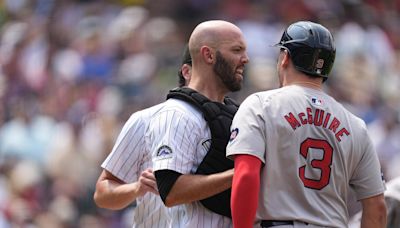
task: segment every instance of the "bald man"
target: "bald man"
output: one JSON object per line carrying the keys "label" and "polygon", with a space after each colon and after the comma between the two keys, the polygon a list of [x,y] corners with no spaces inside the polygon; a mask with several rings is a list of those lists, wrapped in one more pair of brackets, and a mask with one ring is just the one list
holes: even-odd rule
{"label": "bald man", "polygon": [[[211,140],[210,128],[200,111],[193,106],[181,100],[172,98],[166,101],[162,109],[151,119],[148,139],[151,144],[153,167],[155,174],[159,193],[165,205],[170,208],[170,214],[172,222],[171,227],[200,227],[215,228],[232,227],[232,223],[230,218],[212,212],[204,207],[199,201],[222,192],[230,188],[232,183],[233,169],[224,172],[208,175],[196,175],[195,172],[210,148]],[[192,63],[191,80],[187,86],[214,102],[222,103],[227,93],[237,91],[241,88],[243,77],[244,68],[249,59],[246,50],[246,44],[241,30],[233,24],[225,21],[216,20],[203,22],[196,27],[189,38],[189,47]]]}

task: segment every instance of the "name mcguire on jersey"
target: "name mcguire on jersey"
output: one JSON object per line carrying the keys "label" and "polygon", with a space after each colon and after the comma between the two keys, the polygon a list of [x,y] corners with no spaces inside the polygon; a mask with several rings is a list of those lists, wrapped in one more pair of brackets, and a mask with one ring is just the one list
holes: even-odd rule
{"label": "name mcguire on jersey", "polygon": [[334,133],[337,140],[341,142],[343,136],[346,135],[346,136],[350,135],[349,131],[344,127],[340,127],[341,123],[340,120],[333,116],[329,112],[325,113],[325,111],[317,108],[313,113],[312,107],[307,107],[305,112],[299,112],[296,116],[291,112],[284,116],[284,117],[290,125],[294,131],[295,130],[302,125],[311,124],[318,127],[322,127],[328,129]]}

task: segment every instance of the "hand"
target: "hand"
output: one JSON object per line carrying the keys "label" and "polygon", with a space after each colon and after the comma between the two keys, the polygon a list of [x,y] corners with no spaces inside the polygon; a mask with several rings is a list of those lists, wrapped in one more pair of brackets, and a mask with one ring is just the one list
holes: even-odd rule
{"label": "hand", "polygon": [[150,192],[159,195],[156,180],[153,171],[149,168],[145,170],[141,173],[141,174],[138,181],[139,186],[139,190],[138,191],[140,196],[143,196],[145,193]]}

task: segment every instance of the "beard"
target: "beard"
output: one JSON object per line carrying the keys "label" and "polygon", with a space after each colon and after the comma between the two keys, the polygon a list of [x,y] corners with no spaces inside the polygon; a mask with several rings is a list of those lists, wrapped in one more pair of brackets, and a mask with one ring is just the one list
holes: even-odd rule
{"label": "beard", "polygon": [[227,61],[219,51],[217,51],[216,54],[216,62],[213,68],[213,69],[215,73],[221,80],[227,89],[232,92],[238,91],[242,88],[241,80],[237,78],[235,74],[236,70],[233,64]]}

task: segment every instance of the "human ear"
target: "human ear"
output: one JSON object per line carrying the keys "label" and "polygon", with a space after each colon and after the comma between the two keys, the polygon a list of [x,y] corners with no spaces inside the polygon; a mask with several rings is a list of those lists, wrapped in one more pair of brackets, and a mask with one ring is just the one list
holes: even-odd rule
{"label": "human ear", "polygon": [[209,64],[213,63],[214,59],[214,55],[213,51],[210,47],[206,46],[204,46],[200,49],[203,59],[204,59],[206,63],[211,63]]}
{"label": "human ear", "polygon": [[290,59],[290,56],[288,50],[283,50],[282,53],[283,54],[281,63],[282,65],[282,66],[286,67],[289,63]]}

